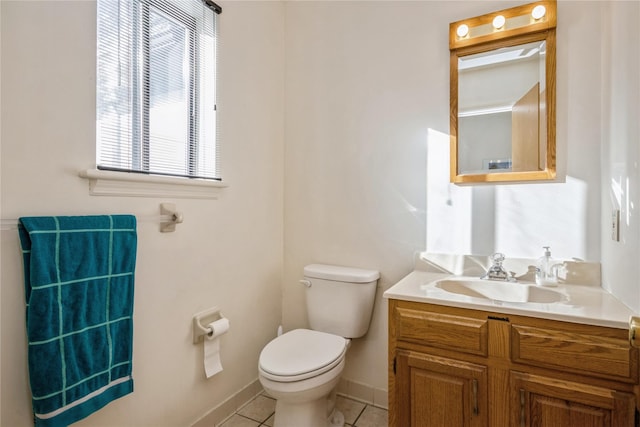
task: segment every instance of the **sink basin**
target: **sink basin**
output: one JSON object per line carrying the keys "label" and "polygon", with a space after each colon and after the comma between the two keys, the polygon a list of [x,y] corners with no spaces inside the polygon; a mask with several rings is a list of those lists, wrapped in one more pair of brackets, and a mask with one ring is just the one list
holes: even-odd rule
{"label": "sink basin", "polygon": [[445,291],[450,293],[496,301],[511,302],[550,303],[558,302],[564,300],[564,295],[558,292],[548,289],[529,284],[483,280],[457,279],[444,279],[437,281],[435,286]]}

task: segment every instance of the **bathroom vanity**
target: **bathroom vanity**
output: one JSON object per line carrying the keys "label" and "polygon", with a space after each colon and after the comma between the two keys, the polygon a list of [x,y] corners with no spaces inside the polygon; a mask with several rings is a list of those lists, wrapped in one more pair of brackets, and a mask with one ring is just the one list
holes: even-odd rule
{"label": "bathroom vanity", "polygon": [[[503,295],[487,292],[491,284],[471,276],[460,276],[423,260],[418,262],[416,270],[385,292],[389,307],[389,426],[492,426],[608,426],[615,427],[634,426],[640,393],[638,349],[629,343],[629,318],[634,315],[627,307],[601,288],[592,284],[562,284],[555,288],[541,288],[529,283],[508,283],[517,290]],[[520,270],[527,271],[526,263],[521,263]]]}

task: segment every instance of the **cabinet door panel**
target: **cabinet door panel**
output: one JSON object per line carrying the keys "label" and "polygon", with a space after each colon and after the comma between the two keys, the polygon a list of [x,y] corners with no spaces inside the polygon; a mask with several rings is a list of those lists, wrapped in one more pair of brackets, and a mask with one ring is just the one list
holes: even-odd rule
{"label": "cabinet door panel", "polygon": [[512,357],[515,362],[565,370],[578,373],[588,373],[596,376],[608,378],[615,377],[622,381],[635,382],[638,375],[638,350],[629,346],[628,339],[599,336],[594,333],[577,333],[566,330],[554,329],[547,327],[534,327],[513,324],[512,329]]}
{"label": "cabinet door panel", "polygon": [[393,417],[392,425],[402,427],[486,427],[488,418],[487,405],[487,368],[484,366],[441,357],[403,350],[397,352],[397,384],[406,384],[410,389],[396,390],[396,407],[397,417]]}
{"label": "cabinet door panel", "polygon": [[439,313],[434,313],[406,308],[397,308],[394,317],[398,339],[402,340],[449,350],[457,350],[467,353],[487,356],[487,347],[488,321],[484,319]]}
{"label": "cabinet door panel", "polygon": [[562,399],[555,398],[534,393],[529,393],[529,399],[531,419],[530,426],[551,426],[582,427],[600,427],[611,426],[611,410],[585,405]]}
{"label": "cabinet door panel", "polygon": [[511,373],[511,405],[511,422],[512,426],[529,427],[633,427],[635,414],[635,398],[632,394],[619,392],[614,390],[546,377],[516,372]]}
{"label": "cabinet door panel", "polygon": [[411,388],[412,392],[411,413],[412,426],[438,426],[465,427],[465,422],[465,397],[465,389],[466,381],[459,378],[441,374],[417,368],[419,369],[411,369]]}

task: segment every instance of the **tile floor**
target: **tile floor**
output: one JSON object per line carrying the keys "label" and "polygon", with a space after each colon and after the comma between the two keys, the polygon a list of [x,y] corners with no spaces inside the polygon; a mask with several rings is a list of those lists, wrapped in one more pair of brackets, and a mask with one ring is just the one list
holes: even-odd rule
{"label": "tile floor", "polygon": [[[265,426],[272,427],[273,423],[275,406],[275,400],[263,393],[261,393],[237,411],[237,412],[218,427],[252,427]],[[387,410],[376,407],[354,400],[340,396],[338,396],[336,402],[337,409],[341,411],[345,417],[345,426],[356,427],[388,427],[388,417]]]}

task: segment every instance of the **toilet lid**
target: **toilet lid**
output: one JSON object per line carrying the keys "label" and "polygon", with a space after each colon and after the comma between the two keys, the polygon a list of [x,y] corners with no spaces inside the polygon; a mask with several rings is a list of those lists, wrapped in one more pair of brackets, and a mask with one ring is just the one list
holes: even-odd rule
{"label": "toilet lid", "polygon": [[346,350],[347,342],[345,338],[331,334],[317,331],[302,329],[297,329],[286,333],[274,339],[265,346],[260,355],[259,364],[262,371],[273,376],[282,377],[282,381],[286,381],[286,377],[296,381],[312,377],[328,371],[341,361]]}

